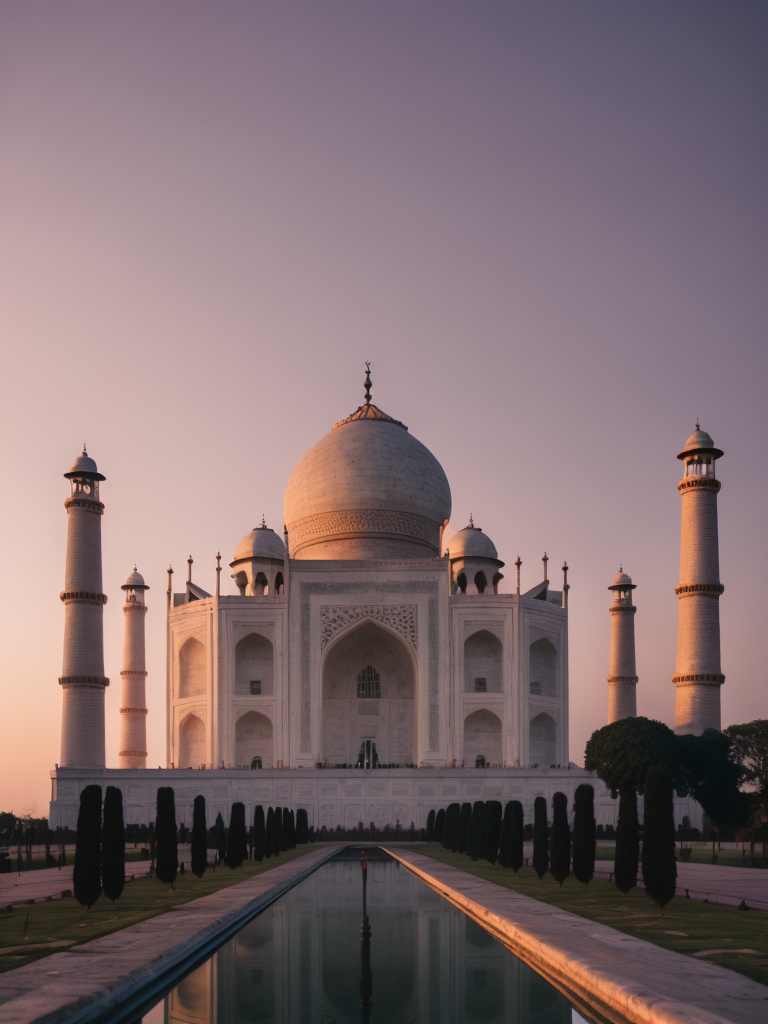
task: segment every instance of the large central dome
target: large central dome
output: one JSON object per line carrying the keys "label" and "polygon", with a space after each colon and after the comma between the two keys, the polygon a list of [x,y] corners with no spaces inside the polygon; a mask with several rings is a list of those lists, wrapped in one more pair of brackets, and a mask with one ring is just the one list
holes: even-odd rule
{"label": "large central dome", "polygon": [[434,557],[440,554],[440,529],[451,513],[451,495],[446,475],[436,458],[398,422],[371,403],[369,394],[366,403],[340,422],[300,460],[289,479],[284,498],[284,518],[288,531],[291,557],[303,559],[378,559]]}

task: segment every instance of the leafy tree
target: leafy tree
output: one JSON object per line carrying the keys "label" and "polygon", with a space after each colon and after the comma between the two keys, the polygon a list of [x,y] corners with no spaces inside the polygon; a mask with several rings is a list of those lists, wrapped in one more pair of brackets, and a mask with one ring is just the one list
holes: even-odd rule
{"label": "leafy tree", "polygon": [[567,811],[567,796],[561,792],[556,792],[553,796],[553,820],[551,842],[550,870],[554,878],[562,886],[564,880],[570,875],[571,859],[571,842]]}
{"label": "leafy tree", "polygon": [[511,801],[510,843],[510,866],[516,874],[524,862],[523,850],[524,836],[524,812],[522,803],[518,801]]}
{"label": "leafy tree", "polygon": [[623,786],[619,792],[619,811],[616,835],[614,875],[616,887],[625,894],[637,884],[639,849],[639,834],[637,808],[637,795],[634,786]]}
{"label": "leafy tree", "polygon": [[302,845],[308,843],[309,839],[308,820],[307,810],[302,807],[297,810],[296,833],[296,843]]}
{"label": "leafy tree", "polygon": [[434,833],[434,841],[442,843],[444,830],[446,813],[444,808],[440,808],[437,812],[435,820]]}
{"label": "leafy tree", "polygon": [[768,797],[768,719],[766,720],[756,720],[739,725],[731,725],[722,731],[731,741],[730,757],[741,767],[743,780],[755,783],[760,793]]}
{"label": "leafy tree", "polygon": [[676,867],[674,829],[672,776],[667,765],[661,762],[651,767],[647,775],[645,793],[642,863],[644,884],[647,894],[662,908],[674,896],[676,884]]}
{"label": "leafy tree", "polygon": [[434,808],[428,812],[426,831],[426,841],[430,843],[434,841],[434,836],[435,820],[436,814]]}
{"label": "leafy tree", "polygon": [[737,826],[744,823],[747,814],[748,796],[739,792],[739,786],[744,774],[744,767],[734,759],[732,738],[715,729],[707,729],[701,736],[685,735],[676,737],[679,750],[679,760],[673,780],[673,787],[682,795],[690,794],[699,802],[712,821],[719,827]]}
{"label": "leafy tree", "polygon": [[502,805],[500,801],[489,801],[486,805],[487,809],[486,814],[486,836],[484,853],[487,860],[492,866],[496,863],[499,847],[502,818]]}
{"label": "leafy tree", "polygon": [[217,852],[217,860],[219,864],[223,863],[226,855],[226,832],[222,815],[218,811],[214,827],[215,837],[215,844]]}
{"label": "leafy tree", "polygon": [[534,805],[533,850],[533,866],[540,880],[549,868],[548,840],[547,807],[545,797],[535,797]]}
{"label": "leafy tree", "polygon": [[172,787],[160,787],[157,792],[157,806],[156,829],[157,855],[155,872],[158,879],[172,886],[176,878],[178,870],[178,849],[177,830],[175,816],[175,806],[174,791]]}
{"label": "leafy tree", "polygon": [[460,805],[457,803],[452,803],[447,807],[443,835],[443,847],[448,850],[452,850],[454,843],[454,834],[458,824],[458,819],[460,812]]}
{"label": "leafy tree", "polygon": [[596,826],[594,814],[594,788],[589,784],[582,784],[576,787],[574,808],[573,851],[573,872],[576,878],[585,885],[585,890],[594,875],[594,871],[596,847]]}
{"label": "leafy tree", "polygon": [[663,723],[639,716],[621,719],[594,732],[587,743],[585,753],[585,769],[594,771],[612,792],[614,798],[623,787],[630,786],[642,793],[648,769],[657,761],[662,760],[671,764],[677,761],[677,738],[672,730]]}
{"label": "leafy tree", "polygon": [[74,895],[78,902],[89,909],[98,899],[102,891],[100,874],[101,864],[101,827],[102,791],[100,785],[89,785],[84,788],[80,795],[80,804],[77,825],[77,832],[73,882]]}
{"label": "leafy tree", "polygon": [[107,785],[104,799],[102,841],[102,881],[105,895],[114,903],[121,896],[125,883],[125,832],[123,818],[123,803],[121,789]]}
{"label": "leafy tree", "polygon": [[265,828],[265,858],[268,859],[273,856],[274,829],[274,809],[270,806],[267,812]]}
{"label": "leafy tree", "polygon": [[245,808],[243,802],[235,802],[232,806],[226,847],[225,860],[228,867],[233,870],[241,866],[247,855],[245,816]]}
{"label": "leafy tree", "polygon": [[207,868],[207,853],[208,841],[206,823],[206,808],[204,795],[197,795],[194,800],[192,833],[191,838],[191,869],[198,879],[202,878]]}
{"label": "leafy tree", "polygon": [[468,802],[464,802],[461,807],[457,834],[456,851],[462,854],[466,852],[467,832],[472,810],[472,805]]}

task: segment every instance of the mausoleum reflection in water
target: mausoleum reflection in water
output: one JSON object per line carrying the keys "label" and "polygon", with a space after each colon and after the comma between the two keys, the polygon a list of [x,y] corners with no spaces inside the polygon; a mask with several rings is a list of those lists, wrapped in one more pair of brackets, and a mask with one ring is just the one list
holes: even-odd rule
{"label": "mausoleum reflection in water", "polygon": [[[363,875],[360,849],[332,860],[249,923],[204,964],[188,975],[144,1019],[144,1024],[380,1024],[460,1024],[478,1022],[529,1024],[567,1024],[580,1020],[566,998],[467,917],[419,881],[407,869],[391,859],[367,859],[366,926],[363,914]],[[366,857],[384,856],[378,851],[365,851]]]}

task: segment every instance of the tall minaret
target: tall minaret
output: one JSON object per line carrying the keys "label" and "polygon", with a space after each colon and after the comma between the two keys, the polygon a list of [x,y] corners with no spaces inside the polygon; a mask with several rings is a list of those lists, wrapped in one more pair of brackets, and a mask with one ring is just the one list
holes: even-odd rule
{"label": "tall minaret", "polygon": [[715,475],[715,463],[723,454],[698,424],[677,458],[684,462],[684,475],[678,486],[682,500],[680,570],[679,585],[675,588],[679,599],[676,672],[672,678],[676,688],[675,731],[679,734],[700,734],[707,728],[720,729],[720,687],[724,681],[720,663],[719,598],[724,589],[719,580],[717,496],[721,486]]}
{"label": "tall minaret", "polygon": [[147,713],[145,691],[145,628],[144,619],[147,609],[145,602],[145,592],[148,588],[135,566],[122,588],[125,593],[125,604],[123,609],[125,617],[122,681],[122,705],[120,709],[120,768],[146,768],[146,717]]}
{"label": "tall minaret", "polygon": [[629,576],[621,568],[613,583],[608,589],[613,592],[613,602],[610,608],[611,620],[611,639],[608,683],[609,687],[608,723],[637,715],[636,696],[636,686],[638,679],[636,671],[634,624],[635,607],[632,600],[632,592],[636,587]]}
{"label": "tall minaret", "polygon": [[102,592],[101,521],[104,506],[99,499],[99,482],[106,478],[97,471],[96,463],[88,456],[84,446],[82,454],[65,476],[71,482],[71,495],[65,503],[68,515],[68,526],[65,589],[60,596],[65,605],[65,622],[63,668],[59,682],[63,689],[62,736],[60,763],[61,767],[100,768],[105,767],[105,736],[104,691],[109,681],[104,675],[103,642],[103,607],[107,599]]}

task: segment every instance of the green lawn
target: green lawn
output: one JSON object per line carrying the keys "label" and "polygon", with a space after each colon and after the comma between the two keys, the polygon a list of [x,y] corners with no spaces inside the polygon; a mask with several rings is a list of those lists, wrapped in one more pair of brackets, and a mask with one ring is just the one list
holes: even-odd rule
{"label": "green lawn", "polygon": [[[756,860],[753,865],[748,851],[745,859],[741,850],[727,849],[718,850],[717,862],[720,866],[756,868],[766,868],[761,859],[761,849],[759,845],[756,849]],[[690,863],[712,863],[712,854],[711,847],[706,849],[700,848],[691,848]],[[614,860],[615,846],[609,846],[597,845],[596,860]]]}
{"label": "green lawn", "polygon": [[[57,862],[52,865],[46,864],[45,858],[44,854],[35,854],[32,859],[32,870],[39,870],[48,867],[57,867]],[[131,849],[126,850],[126,863],[140,861],[147,858],[142,857],[141,849]],[[16,853],[13,851],[13,855],[8,858],[12,866],[11,874],[18,874],[17,866],[18,862]],[[68,851],[67,856],[67,865],[71,867],[74,862],[74,853]],[[22,858],[22,874],[28,870],[26,857]],[[54,857],[58,858],[58,847],[52,847],[51,852]]]}
{"label": "green lawn", "polygon": [[690,955],[707,950],[714,950],[706,958],[768,985],[768,911],[739,911],[735,908],[677,896],[664,908],[663,915],[643,890],[635,888],[625,896],[608,880],[594,879],[587,889],[572,876],[560,887],[548,873],[540,881],[532,868],[521,868],[517,874],[484,861],[472,862],[467,856],[452,853],[435,844],[419,846],[418,851],[439,861],[576,914],[605,924],[672,950]]}
{"label": "green lawn", "polygon": [[155,878],[142,878],[126,884],[123,894],[114,906],[102,895],[89,912],[72,898],[39,903],[11,911],[0,910],[0,972],[26,964],[71,945],[85,942],[165,912],[175,905],[185,903],[245,880],[264,871],[297,858],[311,851],[312,847],[302,846],[282,853],[279,857],[259,862],[247,862],[235,871],[220,866],[214,873],[210,867],[200,881],[190,873],[177,877],[173,890]]}

